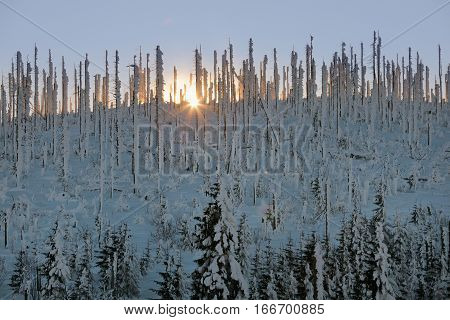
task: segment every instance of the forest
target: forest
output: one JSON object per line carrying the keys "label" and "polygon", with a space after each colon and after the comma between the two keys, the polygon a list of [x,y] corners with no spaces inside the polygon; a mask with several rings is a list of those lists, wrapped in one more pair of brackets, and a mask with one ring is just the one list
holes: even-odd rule
{"label": "forest", "polygon": [[[242,61],[235,58],[233,44],[207,55],[199,47],[192,53],[193,70],[182,84],[177,67],[165,67],[162,47],[121,61],[118,50],[105,53],[101,74],[91,74],[88,53],[69,70],[67,62],[52,51],[42,53],[35,47],[31,62],[19,52],[12,59],[10,72],[2,76],[0,99],[0,299],[449,299],[450,155],[450,64],[441,61],[441,47],[436,45],[436,75],[411,47],[406,57],[385,57],[381,37],[374,31],[371,47],[342,45],[324,62],[315,60],[313,36],[302,52],[290,51],[290,65],[281,65],[277,48],[259,60],[254,57],[254,42],[250,39]],[[128,67],[128,74],[119,73],[121,63]],[[210,57],[213,68],[205,67]]]}

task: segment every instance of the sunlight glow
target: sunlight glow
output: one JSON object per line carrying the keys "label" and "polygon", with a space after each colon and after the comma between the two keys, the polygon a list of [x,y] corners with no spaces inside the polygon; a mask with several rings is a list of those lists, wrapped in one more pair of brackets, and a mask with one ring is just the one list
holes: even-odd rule
{"label": "sunlight glow", "polygon": [[199,102],[197,98],[196,93],[195,86],[191,86],[193,85],[189,86],[188,87],[185,94],[185,99],[188,103],[191,108],[196,108],[199,106]]}
{"label": "sunlight glow", "polygon": [[199,105],[199,103],[196,97],[195,96],[191,96],[193,97],[190,97],[188,101],[191,108],[197,108]]}

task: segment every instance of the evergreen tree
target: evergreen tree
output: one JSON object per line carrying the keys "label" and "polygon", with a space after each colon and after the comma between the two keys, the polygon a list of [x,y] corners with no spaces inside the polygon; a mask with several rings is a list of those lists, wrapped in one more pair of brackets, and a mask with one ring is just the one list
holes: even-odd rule
{"label": "evergreen tree", "polygon": [[385,277],[387,273],[391,274],[391,266],[390,258],[385,239],[385,218],[386,218],[384,202],[384,197],[385,187],[383,183],[380,183],[377,189],[374,202],[375,206],[373,217],[369,221],[365,222],[366,227],[362,229],[363,238],[362,262],[361,266],[362,270],[362,275],[364,279],[363,286],[362,299],[392,298],[394,293],[391,283],[387,283]]}
{"label": "evergreen tree", "polygon": [[251,234],[247,222],[247,217],[245,213],[243,213],[240,218],[238,227],[237,232],[237,239],[236,256],[244,275],[248,275],[248,267],[249,263],[248,250],[251,243]]}
{"label": "evergreen tree", "polygon": [[441,233],[439,228],[435,228],[431,223],[428,223],[426,228],[425,239],[425,251],[426,249],[425,258],[425,269],[426,299],[434,299],[436,296],[436,292],[435,290],[438,284],[440,277],[441,265],[440,261],[441,259],[441,255],[437,246],[439,239],[436,235]]}
{"label": "evergreen tree", "polygon": [[139,285],[140,273],[139,262],[136,256],[135,250],[132,246],[127,225],[125,224],[120,226],[117,231],[108,231],[106,232],[98,253],[96,265],[100,268],[100,279],[102,286],[102,297],[106,299],[129,299],[136,298],[139,294]]}
{"label": "evergreen tree", "polygon": [[411,223],[417,226],[423,224],[425,220],[425,210],[422,208],[416,205],[414,205],[413,209],[410,215],[411,216],[410,223]]}
{"label": "evergreen tree", "polygon": [[195,261],[198,266],[192,275],[193,283],[193,299],[230,299],[243,298],[247,296],[247,285],[240,266],[236,259],[236,254],[237,236],[234,224],[234,219],[228,207],[226,195],[220,188],[220,183],[215,183],[207,193],[212,199],[208,206],[201,217],[194,217],[197,221],[196,230],[196,247],[201,253],[201,257]]}
{"label": "evergreen tree", "polygon": [[288,281],[287,294],[287,299],[289,299],[293,300],[297,299],[298,289],[298,282],[294,275],[294,271],[292,270],[291,270]]}
{"label": "evergreen tree", "polygon": [[265,300],[269,299],[268,294],[268,286],[271,281],[275,281],[273,273],[275,267],[273,259],[274,255],[274,251],[271,245],[270,240],[267,240],[265,248],[263,254],[262,265],[260,268],[258,283],[258,295],[259,299]]}
{"label": "evergreen tree", "polygon": [[25,249],[21,249],[18,253],[16,258],[16,262],[14,266],[14,270],[10,280],[9,286],[10,286],[15,294],[23,295],[25,301],[29,298],[30,275],[31,271],[30,268],[29,259]]}
{"label": "evergreen tree", "polygon": [[185,276],[181,262],[181,257],[179,253],[176,259],[172,254],[167,254],[163,262],[164,267],[163,271],[159,272],[161,279],[160,281],[155,281],[158,287],[155,291],[161,299],[169,300],[173,300],[177,299],[179,300],[184,298],[186,293]]}
{"label": "evergreen tree", "polygon": [[273,271],[271,270],[269,274],[269,280],[267,286],[267,299],[272,300],[277,300],[278,298],[278,296],[276,288],[275,277]]}
{"label": "evergreen tree", "polygon": [[[317,240],[315,234],[312,234],[307,241],[302,254],[302,258],[304,261],[304,272],[305,276],[304,280],[305,287],[306,299],[314,299],[317,295],[317,280],[316,259],[315,255],[316,245]],[[311,293],[307,290],[311,289],[306,287],[306,283],[311,283],[313,292]],[[311,294],[311,298],[308,298],[308,294]],[[309,271],[309,275],[307,274]]]}
{"label": "evergreen tree", "polygon": [[377,189],[377,192],[375,196],[375,200],[374,203],[376,207],[374,210],[374,216],[373,218],[375,222],[386,219],[385,218],[384,195],[386,190],[386,186],[382,183],[380,183]]}
{"label": "evergreen tree", "polygon": [[117,268],[116,279],[116,283],[117,287],[115,295],[119,299],[131,299],[139,297],[139,281],[140,277],[139,262],[136,255],[136,249],[132,246],[131,237],[127,225],[123,225],[119,231],[119,238],[118,253],[115,267]]}
{"label": "evergreen tree", "polygon": [[316,282],[316,297],[314,297],[318,300],[322,300],[326,298],[326,293],[324,290],[324,262],[321,244],[319,240],[316,240],[315,248],[314,253],[317,279]]}
{"label": "evergreen tree", "polygon": [[178,221],[177,225],[178,237],[178,247],[181,249],[185,250],[192,251],[193,247],[191,230],[190,229],[189,222],[188,218],[184,215]]}
{"label": "evergreen tree", "polygon": [[173,283],[173,274],[172,270],[173,258],[169,253],[166,253],[163,263],[164,268],[163,271],[159,272],[161,279],[160,281],[155,281],[158,287],[157,289],[153,290],[161,299],[168,300],[173,300],[172,294],[173,288],[172,289]]}
{"label": "evergreen tree", "polygon": [[376,231],[375,262],[376,266],[374,270],[374,274],[373,276],[377,287],[376,294],[375,298],[378,300],[382,299],[384,300],[389,299],[393,299],[395,294],[394,291],[394,287],[392,283],[393,280],[392,275],[390,263],[390,258],[387,247],[385,243],[385,238],[384,225],[383,220],[379,220],[376,224]]}
{"label": "evergreen tree", "polygon": [[331,299],[342,299],[343,295],[343,292],[347,289],[343,288],[345,284],[342,283],[342,278],[340,272],[339,264],[337,262],[337,257],[332,260],[335,261],[334,266],[334,270],[332,278],[329,278],[329,285],[328,283],[329,291],[329,295]]}
{"label": "evergreen tree", "polygon": [[79,298],[79,300],[90,300],[94,299],[92,273],[87,268],[83,268],[80,276],[78,285],[77,286],[77,294]]}
{"label": "evergreen tree", "polygon": [[114,251],[113,234],[111,230],[107,229],[99,246],[99,250],[96,257],[96,265],[99,269],[100,280],[101,286],[101,298],[108,299],[112,298],[112,286],[114,282]]}
{"label": "evergreen tree", "polygon": [[423,299],[423,291],[420,290],[421,285],[421,281],[420,272],[416,257],[414,252],[410,252],[412,253],[411,258],[408,277],[408,292],[407,299],[413,300],[414,299],[415,300],[422,297]]}
{"label": "evergreen tree", "polygon": [[416,299],[426,299],[427,295],[426,289],[427,287],[426,280],[426,244],[424,230],[420,227],[414,238],[412,246],[412,255],[414,259],[414,268],[412,274],[411,284],[415,285],[411,288],[414,293]]}
{"label": "evergreen tree", "polygon": [[374,277],[374,271],[376,267],[375,258],[376,241],[374,221],[369,221],[367,227],[364,231],[364,235],[365,239],[363,248],[362,269],[364,280],[363,286],[365,290],[363,293],[363,299],[375,299],[377,287]]}
{"label": "evergreen tree", "polygon": [[282,300],[286,300],[288,296],[288,292],[289,284],[288,285],[289,277],[289,272],[286,261],[285,262],[284,255],[282,249],[275,255],[277,259],[276,263],[274,275],[275,279],[276,290],[278,298]]}
{"label": "evergreen tree", "polygon": [[365,291],[364,277],[363,272],[364,260],[363,262],[364,254],[364,241],[363,237],[364,231],[363,222],[366,222],[357,212],[353,212],[352,216],[351,227],[351,246],[349,249],[349,259],[353,262],[350,267],[353,274],[354,283],[352,284],[351,295],[352,299],[362,299]]}
{"label": "evergreen tree", "polygon": [[353,208],[350,228],[351,232],[349,254],[350,261],[352,261],[350,267],[353,274],[353,282],[350,294],[351,294],[352,299],[363,299],[364,294],[366,291],[364,280],[364,247],[365,243],[363,237],[365,233],[365,226],[367,222],[365,218],[361,214],[361,209],[360,205],[361,197],[357,184],[353,181],[352,188],[352,204]]}
{"label": "evergreen tree", "polygon": [[94,278],[92,272],[92,238],[90,232],[85,232],[83,235],[83,240],[82,255],[77,270],[74,293],[72,296],[73,299],[82,300],[90,300],[94,298]]}
{"label": "evergreen tree", "polygon": [[64,251],[64,235],[61,229],[60,224],[57,219],[52,230],[52,233],[47,240],[48,250],[45,254],[45,260],[42,268],[42,272],[45,279],[42,295],[43,298],[48,299],[57,299],[55,300],[65,299],[68,297],[67,288],[67,284],[70,277],[70,269],[68,265],[67,257]]}
{"label": "evergreen tree", "polygon": [[259,299],[260,286],[261,276],[261,267],[260,250],[260,246],[258,242],[255,249],[255,253],[252,259],[250,273],[250,293],[249,291],[250,298],[255,300]]}
{"label": "evergreen tree", "polygon": [[297,276],[300,272],[300,267],[299,258],[297,253],[294,249],[292,236],[289,236],[287,244],[283,249],[283,258],[285,262],[285,267],[284,274],[286,285],[285,284],[286,292],[286,299],[297,299],[298,295],[299,285],[298,276]]}
{"label": "evergreen tree", "polygon": [[150,240],[148,240],[142,256],[139,263],[141,275],[144,276],[146,276],[150,267],[152,258],[151,253],[151,244]]}
{"label": "evergreen tree", "polygon": [[440,269],[439,275],[437,281],[436,280],[435,297],[438,299],[448,299],[450,296],[450,282],[448,264],[449,266],[449,260],[448,256],[450,252],[449,251],[449,238],[447,226],[442,224],[440,228],[441,229],[440,236],[440,241],[441,245],[439,265]]}
{"label": "evergreen tree", "polygon": [[408,279],[410,275],[410,268],[409,263],[410,261],[409,252],[410,254],[409,245],[408,233],[406,229],[400,222],[397,216],[393,229],[393,240],[392,246],[388,247],[390,254],[392,258],[392,269],[393,275],[396,280],[398,290],[395,299],[405,299],[408,295],[409,288]]}
{"label": "evergreen tree", "polygon": [[175,236],[177,231],[175,221],[173,217],[167,210],[167,205],[164,196],[161,196],[159,210],[156,211],[152,222],[155,229],[153,235],[155,241],[158,245],[156,255],[157,260],[165,257],[174,245]]}
{"label": "evergreen tree", "polygon": [[179,253],[177,258],[175,262],[175,268],[173,277],[172,282],[173,283],[172,288],[172,295],[174,299],[181,300],[185,298],[187,292],[186,279],[186,275],[184,271],[181,259],[181,254]]}
{"label": "evergreen tree", "polygon": [[306,292],[306,300],[313,300],[314,298],[314,294],[313,277],[309,263],[307,263],[305,269],[305,277],[304,284]]}
{"label": "evergreen tree", "polygon": [[313,196],[316,209],[315,216],[316,219],[319,219],[322,215],[326,209],[324,204],[324,200],[322,194],[322,190],[320,186],[320,182],[318,177],[316,177],[311,183],[311,191]]}

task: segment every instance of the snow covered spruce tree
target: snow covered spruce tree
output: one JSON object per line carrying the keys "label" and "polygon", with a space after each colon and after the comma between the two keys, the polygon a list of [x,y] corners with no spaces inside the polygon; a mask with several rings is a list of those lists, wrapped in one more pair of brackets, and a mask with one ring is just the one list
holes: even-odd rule
{"label": "snow covered spruce tree", "polygon": [[77,260],[76,273],[75,285],[71,297],[72,299],[83,300],[89,300],[95,298],[94,285],[94,277],[92,269],[92,238],[90,232],[84,232],[82,236],[83,243],[82,248],[80,255]]}
{"label": "snow covered spruce tree", "polygon": [[382,220],[377,221],[376,226],[375,259],[376,267],[374,271],[374,279],[376,283],[377,289],[375,297],[378,300],[394,299],[395,295],[394,289],[395,287],[393,275],[391,268],[391,258],[388,251],[385,241],[384,219],[380,219]]}
{"label": "snow covered spruce tree", "polygon": [[292,237],[289,237],[286,245],[282,249],[280,254],[279,254],[284,263],[283,264],[284,270],[283,268],[282,277],[285,291],[284,296],[285,299],[296,299],[298,298],[300,274],[300,259],[297,252],[294,248],[294,243]]}
{"label": "snow covered spruce tree", "polygon": [[249,284],[250,284],[249,293],[249,298],[255,300],[259,299],[259,295],[261,282],[260,283],[261,277],[261,256],[260,258],[261,253],[260,244],[258,243],[255,247],[255,251],[252,259],[251,266]]}
{"label": "snow covered spruce tree", "polygon": [[13,273],[10,279],[9,285],[15,294],[22,295],[24,300],[27,300],[29,296],[31,283],[32,279],[31,278],[31,274],[34,270],[31,270],[31,266],[28,255],[25,249],[22,248],[17,255]]}
{"label": "snow covered spruce tree", "polygon": [[148,273],[152,265],[152,259],[151,250],[152,242],[148,239],[147,244],[141,257],[139,263],[140,271],[142,276],[145,277]]}
{"label": "snow covered spruce tree", "polygon": [[247,220],[247,216],[244,212],[239,219],[239,224],[237,230],[237,238],[236,255],[239,263],[241,267],[242,271],[245,276],[248,276],[249,271],[248,266],[249,268],[249,248],[251,244],[252,240]]}
{"label": "snow covered spruce tree", "polygon": [[195,217],[197,224],[195,230],[195,242],[196,248],[201,256],[195,260],[197,267],[192,274],[192,299],[238,299],[247,297],[248,292],[247,283],[236,255],[237,236],[234,218],[229,206],[228,199],[225,190],[221,189],[220,182],[215,182],[207,193],[212,200],[205,209],[203,215],[199,217]]}
{"label": "snow covered spruce tree", "polygon": [[101,287],[100,297],[107,299],[130,299],[138,297],[139,293],[139,284],[140,274],[139,263],[132,245],[128,228],[126,224],[122,224],[117,230],[108,230],[105,234],[98,253],[96,264],[99,268]]}
{"label": "snow covered spruce tree", "polygon": [[450,295],[450,287],[449,264],[449,236],[448,227],[442,223],[440,233],[440,241],[441,245],[440,250],[439,269],[439,274],[437,277],[436,283],[434,291],[435,291],[435,297],[438,299],[447,299]]}
{"label": "snow covered spruce tree", "polygon": [[68,263],[67,252],[65,252],[64,243],[64,233],[62,229],[61,224],[58,220],[56,220],[52,232],[47,241],[48,250],[45,254],[45,259],[42,268],[42,274],[44,278],[42,293],[42,297],[45,299],[52,299],[59,300],[68,298],[68,292],[67,288],[70,277],[70,269]]}
{"label": "snow covered spruce tree", "polygon": [[391,258],[388,251],[386,237],[385,224],[386,216],[384,200],[385,187],[384,183],[380,183],[377,189],[374,202],[375,206],[373,218],[368,223],[368,227],[366,230],[366,242],[364,247],[363,262],[366,292],[364,294],[363,298],[382,299],[393,299],[395,295],[396,284],[394,282]]}
{"label": "snow covered spruce tree", "polygon": [[[257,294],[259,299],[269,299],[269,293],[268,289],[270,282],[275,286],[275,276],[273,272],[275,269],[275,263],[274,259],[275,255],[270,239],[267,239],[265,247],[262,256],[261,263],[259,266],[255,266],[256,268],[255,273],[253,273],[254,277],[258,276],[254,285],[259,289]],[[276,286],[272,290],[276,291]]]}
{"label": "snow covered spruce tree", "polygon": [[152,289],[161,299],[170,300],[182,299],[185,298],[187,291],[185,275],[182,265],[180,251],[174,255],[170,253],[167,253],[163,263],[164,266],[163,271],[159,272],[161,280],[155,282],[157,285],[157,289]]}

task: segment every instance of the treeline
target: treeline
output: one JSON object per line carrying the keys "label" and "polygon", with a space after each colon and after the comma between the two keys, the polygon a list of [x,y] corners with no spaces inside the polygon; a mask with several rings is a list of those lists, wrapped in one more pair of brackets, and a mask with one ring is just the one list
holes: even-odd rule
{"label": "treeline", "polygon": [[[73,71],[73,79],[70,86],[64,57],[58,70],[49,51],[47,69],[39,69],[37,47],[34,53],[34,63],[23,61],[22,54],[18,52],[8,74],[6,83],[2,82],[0,90],[1,134],[2,157],[9,161],[18,186],[29,171],[32,159],[38,159],[44,168],[49,161],[60,166],[60,174],[66,186],[70,177],[69,156],[72,144],[77,145],[75,152],[82,160],[92,153],[98,153],[99,173],[102,186],[100,199],[114,194],[114,172],[124,165],[124,132],[131,125],[133,132],[137,131],[137,127],[142,121],[157,127],[158,135],[155,139],[156,150],[153,158],[159,171],[170,157],[171,146],[160,141],[160,127],[165,124],[178,125],[187,123],[195,127],[195,140],[199,140],[198,131],[202,123],[216,125],[220,134],[216,147],[228,164],[236,148],[246,149],[251,134],[249,128],[261,114],[266,121],[266,140],[271,149],[275,149],[280,134],[275,128],[283,124],[277,112],[282,108],[301,120],[310,119],[321,141],[325,130],[334,130],[336,140],[348,137],[346,122],[365,123],[370,137],[378,128],[386,132],[399,127],[411,148],[421,144],[430,146],[438,126],[448,122],[446,110],[450,94],[450,64],[445,71],[442,65],[440,45],[438,49],[438,74],[433,85],[429,70],[418,53],[409,48],[408,56],[391,60],[381,53],[382,38],[374,32],[370,66],[364,64],[366,56],[362,43],[357,56],[357,48],[342,43],[340,52],[336,51],[328,64],[323,62],[320,71],[314,56],[313,38],[306,46],[304,60],[299,62],[299,52],[291,51],[290,65],[279,66],[277,49],[270,55],[264,55],[258,73],[253,51],[253,40],[249,41],[248,56],[241,64],[235,63],[233,44],[223,51],[220,64],[218,51],[213,54],[214,70],[210,71],[203,67],[203,53],[195,50],[195,74],[191,74],[189,87],[178,84],[178,70],[174,67],[172,81],[164,74],[162,49],[157,45],[154,59],[155,69],[151,78],[150,55],[133,57],[128,78],[124,80],[119,77],[119,51],[115,51],[113,76],[110,69],[110,57],[105,53],[104,74],[90,75],[90,62],[87,55]],[[188,104],[188,92],[191,86],[195,88],[195,97],[202,105],[205,113],[194,112],[194,124],[182,114],[183,107]],[[137,175],[138,148],[134,133],[131,150],[132,160],[126,164],[133,176],[133,192],[137,192],[140,184]],[[227,126],[243,128],[236,146],[226,142],[232,140],[235,130],[226,130]],[[268,73],[269,57],[272,61],[273,74]],[[41,143],[42,136],[50,137],[48,141]],[[367,75],[369,66],[372,74],[372,79]],[[76,132],[68,132],[73,126],[77,128]]]}

